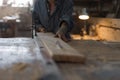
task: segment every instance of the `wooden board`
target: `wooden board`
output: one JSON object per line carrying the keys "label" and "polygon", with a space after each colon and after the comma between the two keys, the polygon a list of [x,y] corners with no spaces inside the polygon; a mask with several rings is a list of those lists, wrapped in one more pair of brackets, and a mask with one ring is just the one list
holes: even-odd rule
{"label": "wooden board", "polygon": [[41,42],[42,40],[42,42],[45,46],[48,51],[50,56],[52,56],[52,57],[55,61],[62,62],[77,62],[84,63],[86,59],[84,55],[81,53],[79,53],[74,49],[66,43],[60,39],[59,38],[55,38],[53,34],[51,33],[38,33],[38,37]]}
{"label": "wooden board", "polygon": [[52,80],[63,80],[59,72],[59,71],[56,66],[52,59],[48,56],[47,55],[47,60],[43,55],[42,55],[45,49],[40,49],[40,47],[37,42],[36,39],[28,38],[0,38],[0,80],[48,80],[48,78],[52,78]]}

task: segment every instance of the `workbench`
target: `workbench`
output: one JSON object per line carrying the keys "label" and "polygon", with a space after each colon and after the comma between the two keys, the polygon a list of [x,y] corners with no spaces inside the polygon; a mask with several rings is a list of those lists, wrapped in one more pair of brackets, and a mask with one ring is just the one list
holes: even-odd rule
{"label": "workbench", "polygon": [[38,43],[37,42],[37,38],[31,39],[33,38],[0,38],[0,80],[63,80],[59,71],[57,67],[52,59],[48,54],[47,56],[47,51],[42,44]]}
{"label": "workbench", "polygon": [[[49,37],[49,38],[50,43],[52,39],[50,38],[51,34],[47,36],[44,39],[41,35],[39,38],[39,36],[33,39],[31,38],[0,38],[0,80],[46,80],[120,80],[120,52],[120,43],[103,42],[90,40],[73,40],[67,43],[67,44],[76,50],[80,54],[79,58],[80,56],[80,61],[76,63],[74,59],[73,58],[74,62],[73,63],[71,59],[64,59],[65,61],[65,63],[61,57],[60,59],[59,57],[59,61],[62,59],[62,62],[56,62],[56,63],[52,60],[54,59],[55,60],[57,58],[53,58],[60,55],[55,53],[51,56],[50,54],[51,50],[48,49],[50,48],[46,48],[47,44],[49,44],[48,42],[46,43],[42,41],[43,40],[47,37]],[[60,45],[59,44],[55,47],[58,49],[63,49],[64,47],[61,41],[60,41]],[[81,64],[81,60],[83,63],[84,57],[87,57],[87,59],[84,64]],[[65,54],[65,56],[63,55],[64,57],[68,57],[68,55]],[[54,41],[53,40],[51,44],[53,44]],[[75,58],[74,57],[76,56],[69,56]],[[41,41],[41,36],[43,39]],[[58,40],[59,42],[58,38],[54,40]],[[41,34],[43,35],[47,35],[46,34]],[[84,56],[82,56],[81,55],[82,53]],[[60,46],[63,46],[63,48],[61,47]],[[52,45],[51,45],[52,47],[54,46]]]}
{"label": "workbench", "polygon": [[65,80],[120,80],[120,42],[110,42],[102,41],[88,40],[84,40],[78,39],[80,40],[76,39],[78,40],[73,40],[67,43],[74,48],[79,52],[84,54],[87,58],[86,62],[84,63],[86,64],[74,63],[57,63],[58,66]]}

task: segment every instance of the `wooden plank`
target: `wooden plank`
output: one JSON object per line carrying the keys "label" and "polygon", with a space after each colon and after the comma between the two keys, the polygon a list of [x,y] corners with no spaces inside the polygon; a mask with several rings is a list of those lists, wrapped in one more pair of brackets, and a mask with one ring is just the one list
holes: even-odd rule
{"label": "wooden plank", "polygon": [[38,33],[38,35],[39,41],[40,39],[45,46],[48,51],[50,56],[56,61],[61,62],[77,62],[84,63],[86,59],[84,55],[81,53],[79,53],[74,49],[66,43],[60,39],[59,38],[55,38],[53,34],[51,33]]}
{"label": "wooden plank", "polygon": [[56,66],[52,59],[48,56],[46,60],[45,57],[44,59],[45,53],[43,57],[42,53],[43,55],[43,49],[41,50],[38,45],[36,39],[26,38],[0,38],[0,80],[50,80],[47,78],[52,78],[52,80],[63,80],[59,72],[59,71]]}

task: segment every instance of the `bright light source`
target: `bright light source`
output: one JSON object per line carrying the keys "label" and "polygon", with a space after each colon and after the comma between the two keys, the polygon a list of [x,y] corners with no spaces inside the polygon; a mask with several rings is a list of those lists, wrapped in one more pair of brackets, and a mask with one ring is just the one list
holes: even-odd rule
{"label": "bright light source", "polygon": [[33,5],[33,0],[15,0],[13,5],[11,6],[14,7],[29,7],[29,5]]}
{"label": "bright light source", "polygon": [[89,18],[89,16],[87,15],[81,15],[80,14],[79,19],[84,20],[90,19]]}
{"label": "bright light source", "polygon": [[0,6],[2,6],[3,2],[3,0],[0,0]]}
{"label": "bright light source", "polygon": [[18,22],[18,23],[22,21],[19,19],[17,19],[16,22]]}
{"label": "bright light source", "polygon": [[6,3],[8,3],[3,5],[4,1],[5,0],[0,0],[0,6],[9,5],[11,5],[13,7],[29,7],[29,5],[32,6],[33,4],[33,0],[7,0]]}
{"label": "bright light source", "polygon": [[79,14],[79,19],[84,20],[90,19],[89,18],[89,16],[87,12],[86,8],[83,8]]}

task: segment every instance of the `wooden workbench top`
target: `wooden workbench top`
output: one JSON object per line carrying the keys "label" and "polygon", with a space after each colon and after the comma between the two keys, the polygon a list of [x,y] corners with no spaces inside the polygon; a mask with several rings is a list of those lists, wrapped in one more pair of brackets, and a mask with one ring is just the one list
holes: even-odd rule
{"label": "wooden workbench top", "polygon": [[43,55],[43,51],[45,53],[47,53],[45,49],[40,49],[40,43],[39,46],[36,39],[28,38],[0,38],[0,80],[48,80],[48,78],[52,78],[52,80],[62,80],[62,79],[58,70],[56,66],[52,60],[48,55],[47,58],[45,58],[46,54]]}

